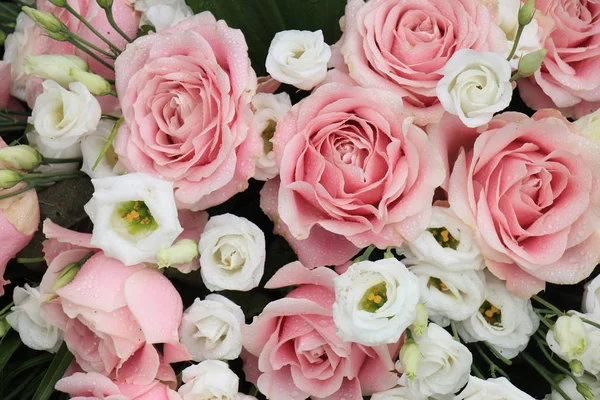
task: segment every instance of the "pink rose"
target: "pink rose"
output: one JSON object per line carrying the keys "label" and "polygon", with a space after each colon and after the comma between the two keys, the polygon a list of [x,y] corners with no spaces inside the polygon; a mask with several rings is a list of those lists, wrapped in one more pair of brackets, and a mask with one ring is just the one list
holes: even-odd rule
{"label": "pink rose", "polygon": [[442,76],[442,69],[455,52],[465,48],[480,51],[490,51],[504,54],[507,46],[506,36],[497,24],[497,5],[494,1],[466,0],[407,0],[403,1],[393,0],[349,0],[346,9],[345,29],[341,51],[348,66],[350,76],[363,87],[394,90],[398,95],[405,96],[406,109],[415,115],[417,124],[422,125],[439,121],[444,111],[437,98],[436,87]]}
{"label": "pink rose", "polygon": [[138,39],[126,49],[116,62],[116,85],[125,120],[115,140],[115,150],[128,170],[147,173],[174,182],[176,199],[179,207],[199,210],[220,204],[247,187],[247,181],[254,173],[254,159],[260,155],[263,144],[253,125],[250,101],[257,87],[257,78],[250,64],[245,40],[241,31],[229,28],[224,21],[216,21],[212,14],[204,12],[186,20],[171,28]]}
{"label": "pink rose", "polygon": [[[424,131],[412,124],[412,119],[407,118],[401,98],[394,92],[330,83],[320,87],[310,96],[293,107],[278,125],[273,139],[275,155],[280,171],[280,181],[277,202],[263,200],[263,209],[275,222],[276,228],[283,223],[289,231],[288,239],[295,248],[302,262],[309,267],[343,264],[361,248],[373,244],[381,248],[399,245],[404,239],[413,240],[426,228],[429,218],[434,190],[442,182],[444,174],[440,158]],[[319,250],[309,246],[300,250],[290,236],[299,241],[321,242]],[[267,195],[274,182],[264,187],[263,195]],[[302,254],[304,249],[312,254]]]}
{"label": "pink rose", "polygon": [[309,271],[297,261],[282,267],[264,287],[276,288],[294,285],[301,285],[282,299],[269,303],[258,317],[254,318],[253,322],[243,328],[243,345],[248,353],[242,354],[247,379],[254,381],[265,396],[273,400],[305,399],[309,397],[325,400],[362,400],[362,396],[389,389],[396,384],[398,377],[394,372],[394,359],[398,354],[400,343],[387,346],[369,347],[342,341],[336,334],[332,314],[332,306],[335,301],[333,279],[338,276],[333,270],[323,267]]}
{"label": "pink rose", "polygon": [[[65,266],[80,260],[90,251],[97,251],[90,245],[91,235],[74,232],[60,227],[48,220],[44,221],[44,232],[48,240],[43,244],[48,268],[39,287],[42,298],[54,295],[58,296],[42,304],[42,310],[50,323],[64,331],[65,341],[80,367],[87,372],[95,372],[132,385],[148,385],[156,379],[173,380],[173,370],[163,364],[189,360],[187,352],[179,342],[178,329],[182,319],[183,307],[181,298],[168,279],[157,271],[147,268],[140,264],[128,267],[98,251],[85,263],[72,281],[56,291],[51,288]],[[164,361],[156,348],[154,344],[163,344]]]}
{"label": "pink rose", "polygon": [[0,61],[0,109],[8,108],[10,98],[11,80],[11,68],[10,64],[4,61]]}
{"label": "pink rose", "polygon": [[[434,141],[450,154],[459,153],[448,182],[449,205],[463,221],[478,232],[477,238],[488,268],[497,277],[506,281],[507,289],[522,297],[528,297],[544,289],[546,282],[561,284],[575,284],[588,277],[600,259],[600,234],[597,230],[600,219],[600,147],[576,133],[574,125],[568,122],[555,110],[542,110],[531,118],[519,113],[505,113],[496,117],[486,126],[480,128],[481,134],[474,130],[455,137],[455,132],[466,130],[457,123],[445,122],[441,129],[428,129]],[[456,147],[442,144],[461,142],[464,148],[457,152]]]}
{"label": "pink rose", "polygon": [[173,390],[158,381],[145,385],[133,385],[111,380],[107,377],[95,372],[85,373],[80,372],[63,378],[56,383],[55,389],[59,391],[67,393],[71,396],[71,400],[181,400],[181,397]]}
{"label": "pink rose", "polygon": [[536,7],[539,11],[550,16],[556,25],[546,29],[549,34],[543,45],[548,51],[541,69],[528,79],[519,81],[518,85],[521,96],[528,106],[535,109],[560,107],[566,115],[577,118],[600,108],[600,18],[600,4],[595,0],[537,0]]}

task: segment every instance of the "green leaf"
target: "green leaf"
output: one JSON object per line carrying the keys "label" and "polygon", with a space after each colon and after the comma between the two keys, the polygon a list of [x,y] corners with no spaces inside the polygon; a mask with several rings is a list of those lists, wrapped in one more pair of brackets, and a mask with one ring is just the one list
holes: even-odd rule
{"label": "green leaf", "polygon": [[344,14],[345,0],[187,0],[188,4],[196,13],[204,11],[211,11],[217,19],[224,19],[230,27],[241,29],[245,35],[253,67],[259,76],[266,74],[265,67],[265,61],[269,46],[274,35],[279,31],[293,29],[314,31],[319,29],[323,30],[326,42],[331,45],[337,41],[341,34],[339,27],[339,19]]}
{"label": "green leaf", "polygon": [[0,342],[0,370],[1,372],[15,351],[19,348],[22,343],[19,334],[15,331],[11,329],[2,339]]}
{"label": "green leaf", "polygon": [[54,392],[54,388],[57,381],[61,378],[73,359],[73,356],[68,349],[65,343],[63,343],[46,372],[40,384],[33,397],[33,400],[48,400]]}

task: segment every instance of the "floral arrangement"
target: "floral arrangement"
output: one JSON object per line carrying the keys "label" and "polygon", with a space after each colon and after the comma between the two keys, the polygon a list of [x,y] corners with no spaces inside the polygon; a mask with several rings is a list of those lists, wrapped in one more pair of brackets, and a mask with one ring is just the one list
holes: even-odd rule
{"label": "floral arrangement", "polygon": [[351,400],[600,399],[600,127],[600,3],[596,0],[279,0],[31,0],[0,3],[0,39],[4,49],[0,78],[0,399],[154,400]]}

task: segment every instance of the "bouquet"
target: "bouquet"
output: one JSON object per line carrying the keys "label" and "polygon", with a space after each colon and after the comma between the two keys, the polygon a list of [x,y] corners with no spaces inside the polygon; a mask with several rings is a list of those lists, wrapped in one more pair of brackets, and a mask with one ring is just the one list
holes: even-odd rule
{"label": "bouquet", "polygon": [[0,67],[0,389],[1,399],[210,400],[287,400],[600,399],[600,132],[600,2],[594,0],[181,0],[16,0],[0,3],[0,38],[4,55]]}

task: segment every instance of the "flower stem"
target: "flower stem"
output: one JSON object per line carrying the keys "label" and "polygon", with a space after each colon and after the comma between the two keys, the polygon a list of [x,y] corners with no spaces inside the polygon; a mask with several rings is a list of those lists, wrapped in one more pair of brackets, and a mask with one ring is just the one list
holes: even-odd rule
{"label": "flower stem", "polygon": [[[570,313],[564,312],[559,309],[551,303],[536,295],[535,294],[532,298],[552,311],[558,316],[573,315]],[[580,316],[579,318],[583,321],[583,322],[595,327],[596,328],[600,329],[600,324],[591,320],[588,319]]]}
{"label": "flower stem", "polygon": [[367,248],[366,248],[364,252],[359,256],[355,258],[353,262],[355,263],[369,260],[369,258],[373,251],[374,251],[376,247],[375,245],[371,245]]}
{"label": "flower stem", "polygon": [[2,309],[0,311],[0,316],[3,316],[13,305],[14,307],[14,302],[10,302],[9,304]]}
{"label": "flower stem", "polygon": [[525,25],[523,25],[519,24],[517,32],[515,36],[515,38],[512,49],[507,58],[507,61],[511,61],[518,47],[518,44],[520,40],[522,34],[525,27]]}
{"label": "flower stem", "polygon": [[458,332],[458,331],[455,320],[450,322],[453,338],[455,338],[453,339],[460,343],[461,341]]}
{"label": "flower stem", "polygon": [[538,310],[534,308],[534,311],[538,316],[540,320],[547,328],[552,329],[553,325],[548,322],[545,316],[540,313],[539,310]]}
{"label": "flower stem", "polygon": [[481,379],[485,380],[485,378],[484,376],[479,369],[478,369],[474,363],[471,366],[472,373],[477,377]]}
{"label": "flower stem", "polygon": [[571,400],[571,399],[552,378],[548,370],[547,370],[532,357],[526,352],[522,352],[521,355],[552,387],[555,390],[566,400]]}
{"label": "flower stem", "polygon": [[25,187],[19,190],[5,194],[6,195],[0,195],[0,200],[3,200],[11,197],[16,196],[29,190],[35,188],[35,185],[34,185],[30,183]]}
{"label": "flower stem", "polygon": [[21,179],[25,181],[47,180],[51,178],[70,178],[72,177],[74,178],[86,175],[80,171],[76,171],[74,172],[69,172],[47,173],[34,173],[23,175]]}
{"label": "flower stem", "polygon": [[115,45],[111,42],[103,35],[98,31],[83,17],[67,3],[64,8],[77,18],[79,20],[95,35],[110,47],[117,57],[120,53],[120,49]]}
{"label": "flower stem", "polygon": [[43,157],[42,162],[44,164],[62,164],[78,162],[78,163],[83,161],[83,157],[67,158],[51,158]]}
{"label": "flower stem", "polygon": [[117,121],[121,118],[111,115],[107,114],[103,114],[102,113],[101,118],[105,119],[114,120],[112,121]]}
{"label": "flower stem", "polygon": [[118,33],[128,42],[131,43],[132,41],[125,32],[123,32],[114,19],[113,13],[112,10],[112,6],[105,9],[106,15],[108,20],[110,24],[115,30]]}
{"label": "flower stem", "polygon": [[494,363],[485,353],[481,347],[479,343],[476,343],[474,347],[480,355],[488,364],[490,368],[490,373],[493,378],[496,378],[496,371],[506,378],[509,378],[505,371]]}
{"label": "flower stem", "polygon": [[577,377],[573,374],[571,370],[561,365],[555,360],[552,357],[547,350],[547,342],[536,335],[534,338],[539,347],[543,354],[553,366],[563,373],[569,376],[578,385],[581,383]]}
{"label": "flower stem", "polygon": [[121,124],[123,123],[124,119],[123,117],[122,117],[118,119],[113,127],[109,136],[106,143],[102,149],[92,168],[93,172],[97,167],[106,153],[108,151],[114,140]]}
{"label": "flower stem", "polygon": [[18,258],[16,259],[17,263],[23,264],[36,263],[41,262],[45,262],[45,258],[43,257],[40,257],[36,258]]}
{"label": "flower stem", "polygon": [[96,54],[95,54],[76,40],[75,38],[71,38],[70,37],[69,42],[77,48],[95,59],[100,63],[106,67],[114,71],[114,67],[109,64]]}
{"label": "flower stem", "polygon": [[92,43],[86,40],[75,34],[71,33],[71,37],[78,42],[92,50],[93,50],[107,57],[114,59],[116,58],[114,55],[98,47]]}
{"label": "flower stem", "polygon": [[495,357],[507,365],[512,365],[512,361],[503,356],[502,355],[499,351],[487,342],[483,342],[493,354]]}

